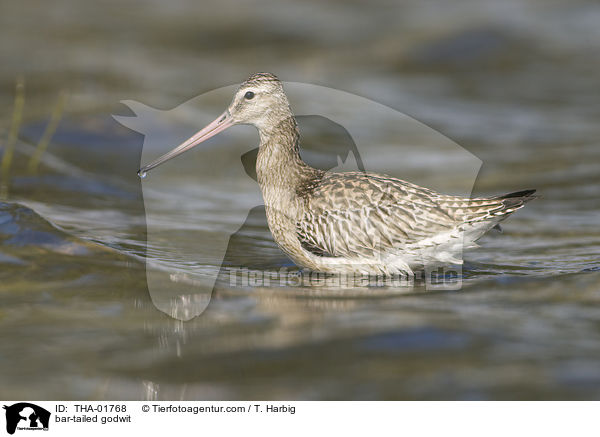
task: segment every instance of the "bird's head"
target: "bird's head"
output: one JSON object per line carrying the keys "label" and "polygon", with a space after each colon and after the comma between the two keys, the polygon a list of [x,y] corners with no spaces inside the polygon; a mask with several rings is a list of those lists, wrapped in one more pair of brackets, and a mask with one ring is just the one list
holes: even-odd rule
{"label": "bird's head", "polygon": [[288,101],[281,82],[276,76],[270,73],[255,73],[241,84],[226,111],[209,124],[180,145],[151,163],[141,168],[137,173],[143,177],[148,171],[192,148],[230,127],[237,124],[248,124],[256,126],[260,132],[265,132],[277,125],[285,118],[292,117]]}

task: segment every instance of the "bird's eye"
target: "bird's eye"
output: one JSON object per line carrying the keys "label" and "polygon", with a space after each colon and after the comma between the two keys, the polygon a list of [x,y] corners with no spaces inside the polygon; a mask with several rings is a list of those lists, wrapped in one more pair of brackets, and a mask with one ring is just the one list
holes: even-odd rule
{"label": "bird's eye", "polygon": [[248,91],[246,92],[244,97],[248,100],[252,99],[253,97],[254,99],[255,93],[251,91]]}

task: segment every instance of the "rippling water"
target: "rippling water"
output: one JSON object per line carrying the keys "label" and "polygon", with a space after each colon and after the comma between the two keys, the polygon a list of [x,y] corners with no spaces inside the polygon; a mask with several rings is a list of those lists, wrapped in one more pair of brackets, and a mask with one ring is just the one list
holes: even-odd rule
{"label": "rippling water", "polygon": [[[309,6],[254,1],[238,10],[235,20],[221,3],[197,8],[186,0],[142,9],[141,4],[104,1],[102,20],[88,8],[74,8],[70,1],[55,2],[37,35],[25,35],[20,28],[36,18],[30,10],[15,5],[10,20],[0,13],[0,33],[14,44],[0,46],[5,66],[0,76],[2,139],[9,127],[15,75],[23,73],[26,80],[26,110],[11,170],[9,194],[0,205],[0,377],[4,399],[235,399],[239,398],[334,399],[588,399],[600,396],[600,153],[598,36],[600,9],[595,2],[479,2],[465,0],[449,6],[431,1],[368,8],[336,2]],[[297,272],[272,241],[249,166],[258,135],[243,127],[205,151],[192,152],[162,186],[143,191],[137,175],[144,137],[118,124],[109,114],[132,115],[116,102],[128,98],[169,109],[207,90],[240,81],[252,71],[273,70],[284,79],[336,87],[388,105],[445,134],[484,162],[473,191],[481,196],[537,187],[542,196],[505,222],[503,234],[491,233],[480,241],[481,248],[466,252],[461,291],[428,291],[421,283],[411,287],[355,287],[342,291],[318,285],[231,286],[224,267],[242,265],[257,273],[289,267],[292,280]],[[146,287],[146,261],[170,263],[167,241],[148,239],[146,224],[151,204],[153,221],[176,236],[208,245],[222,237],[229,241],[223,266],[197,257],[180,271],[200,267],[221,273],[206,312],[187,323],[169,317],[155,307]],[[65,114],[36,175],[27,171],[27,163],[46,126],[48,115],[60,88],[72,94]],[[448,163],[423,153],[426,144],[415,143],[406,157],[402,177],[418,182],[424,177],[453,189],[453,179],[435,177]],[[329,141],[328,125],[303,123],[306,159],[320,161],[318,145]],[[159,127],[166,141],[184,137],[199,126],[185,116]],[[369,170],[386,171],[387,158],[398,138],[385,138]],[[215,101],[191,112],[191,116],[208,119],[222,112],[222,102]],[[210,168],[227,175],[228,183],[214,186]],[[240,26],[247,23],[254,31],[242,32]],[[43,50],[37,44],[46,35],[47,43]]]}

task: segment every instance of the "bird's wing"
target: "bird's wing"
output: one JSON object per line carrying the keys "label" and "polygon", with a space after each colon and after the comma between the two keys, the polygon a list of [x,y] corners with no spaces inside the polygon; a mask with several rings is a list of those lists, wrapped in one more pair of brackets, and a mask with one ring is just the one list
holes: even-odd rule
{"label": "bird's wing", "polygon": [[327,173],[305,198],[306,204],[305,212],[297,224],[297,235],[304,248],[320,256],[346,257],[365,256],[402,248],[408,245],[421,242],[440,234],[453,231],[466,223],[490,221],[490,228],[503,218],[523,205],[522,197],[511,198],[506,196],[486,199],[473,199],[443,195],[431,190],[397,179],[386,176],[355,172],[351,173]]}
{"label": "bird's wing", "polygon": [[441,206],[435,192],[395,179],[382,176],[359,173],[332,173],[326,175],[306,198],[307,206],[304,214],[297,224],[297,233],[301,243],[306,249],[318,255],[341,257],[368,256],[374,253],[396,249],[451,229],[455,227],[455,218]]}

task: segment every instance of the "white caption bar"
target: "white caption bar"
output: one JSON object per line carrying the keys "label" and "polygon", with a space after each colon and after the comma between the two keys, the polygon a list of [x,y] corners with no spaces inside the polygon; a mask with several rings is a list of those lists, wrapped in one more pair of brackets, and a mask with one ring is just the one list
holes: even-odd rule
{"label": "white caption bar", "polygon": [[[31,436],[78,436],[134,435],[157,436],[184,435],[234,435],[287,436],[328,435],[361,436],[369,435],[454,436],[466,437],[473,436],[541,435],[548,436],[599,436],[597,418],[600,411],[600,402],[318,402],[314,401],[302,402],[253,401],[239,402],[202,401],[174,402],[163,401],[91,402],[3,401],[4,409],[0,414],[2,430],[0,435]],[[42,435],[34,431],[45,431]]]}

